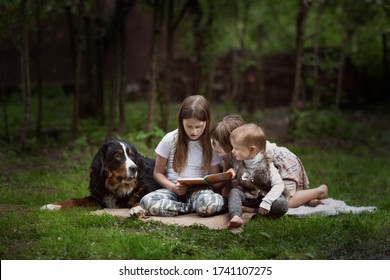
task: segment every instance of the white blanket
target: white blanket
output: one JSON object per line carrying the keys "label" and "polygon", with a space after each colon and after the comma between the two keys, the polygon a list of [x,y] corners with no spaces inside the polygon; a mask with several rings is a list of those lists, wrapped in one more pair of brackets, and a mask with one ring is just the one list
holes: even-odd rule
{"label": "white blanket", "polygon": [[306,206],[302,206],[295,208],[290,208],[287,213],[287,215],[303,217],[313,215],[321,215],[325,216],[336,215],[340,213],[345,213],[358,214],[366,212],[373,212],[377,210],[377,207],[373,206],[361,206],[357,207],[353,206],[348,206],[344,201],[331,199],[331,198],[321,200],[324,205],[318,205],[315,207]]}

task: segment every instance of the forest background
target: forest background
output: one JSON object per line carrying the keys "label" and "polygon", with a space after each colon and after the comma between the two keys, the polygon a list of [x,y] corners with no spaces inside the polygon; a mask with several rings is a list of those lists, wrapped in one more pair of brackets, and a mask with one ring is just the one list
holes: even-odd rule
{"label": "forest background", "polygon": [[[389,122],[390,0],[239,0],[179,0],[61,0],[0,0],[0,93],[1,99],[0,145],[0,216],[2,220],[0,255],[4,258],[174,258],[181,252],[180,258],[389,258],[389,203],[387,198],[390,192],[389,170],[390,138]],[[357,205],[376,205],[382,210],[374,217],[342,217],[337,220],[313,219],[299,224],[289,219],[273,223],[265,222],[270,231],[256,237],[267,239],[267,247],[258,248],[249,236],[256,231],[257,223],[248,225],[248,236],[234,237],[235,249],[216,246],[206,254],[197,241],[186,242],[190,235],[200,229],[166,229],[108,218],[85,218],[86,210],[52,214],[38,212],[39,205],[87,194],[88,169],[94,153],[105,139],[118,138],[132,142],[145,156],[154,157],[152,150],[166,132],[176,127],[176,115],[179,104],[187,95],[201,94],[207,97],[212,105],[214,122],[231,113],[240,113],[247,122],[255,122],[264,127],[270,140],[286,146],[299,155],[308,171],[313,186],[326,182],[330,187],[331,195]],[[107,252],[97,248],[86,248],[82,241],[88,235],[92,239],[97,228],[100,236],[97,244],[113,235],[118,235]],[[130,244],[124,231],[143,232],[145,241],[137,241],[143,245],[135,251],[123,252],[122,243]],[[269,237],[282,235],[279,229],[287,227],[292,237],[284,249]],[[214,233],[206,237],[208,244],[218,244],[232,239],[225,233]],[[149,235],[157,229],[170,235],[162,242]],[[57,235],[64,234],[73,242],[63,245]],[[334,248],[326,248],[317,236],[334,243]],[[305,241],[295,242],[294,234],[305,236]]]}
{"label": "forest background", "polygon": [[[272,107],[288,106],[290,132],[297,126],[295,116],[298,109],[323,109],[366,108],[373,104],[383,104],[388,101],[389,83],[389,1],[331,1],[249,1],[202,1],[198,0],[178,1],[137,1],[129,0],[107,1],[99,0],[66,1],[22,0],[18,1],[0,1],[1,9],[1,71],[0,80],[3,116],[2,140],[23,148],[27,139],[39,139],[43,134],[59,134],[63,129],[73,142],[80,136],[80,121],[87,119],[93,120],[106,127],[105,138],[111,138],[115,132],[120,135],[141,129],[148,135],[159,129],[167,132],[171,102],[180,102],[190,94],[204,94],[212,103],[227,104],[237,111],[251,115],[256,111]],[[68,121],[54,127],[44,121],[46,100],[65,96],[73,98]],[[136,127],[126,122],[125,104],[139,100],[147,101],[147,120]],[[9,107],[14,101],[22,104],[21,120],[11,120],[8,116]]]}

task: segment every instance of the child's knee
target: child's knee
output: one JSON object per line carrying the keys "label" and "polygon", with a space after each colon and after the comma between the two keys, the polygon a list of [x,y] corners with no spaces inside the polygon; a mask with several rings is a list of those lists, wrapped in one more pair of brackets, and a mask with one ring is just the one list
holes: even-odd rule
{"label": "child's knee", "polygon": [[197,214],[201,216],[210,216],[215,214],[219,212],[223,209],[224,205],[224,201],[223,197],[219,194],[207,192],[202,195],[198,198],[196,202],[196,206],[194,209]]}
{"label": "child's knee", "polygon": [[277,198],[279,199],[275,200],[271,207],[270,211],[268,216],[273,219],[277,219],[283,216],[288,210],[289,209],[288,202],[286,199],[282,198]]}
{"label": "child's knee", "polygon": [[149,202],[148,204],[149,200],[147,195],[143,197],[142,197],[140,201],[140,205],[143,209],[147,210],[148,208]]}
{"label": "child's knee", "polygon": [[162,203],[163,199],[157,195],[152,193],[150,193],[146,195],[140,200],[140,205],[143,209],[147,211],[148,214],[155,216],[159,216],[161,213]]}

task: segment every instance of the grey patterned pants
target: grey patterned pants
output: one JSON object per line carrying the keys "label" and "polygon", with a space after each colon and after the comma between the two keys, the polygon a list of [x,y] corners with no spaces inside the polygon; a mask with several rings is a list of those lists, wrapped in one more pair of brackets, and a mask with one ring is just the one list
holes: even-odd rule
{"label": "grey patterned pants", "polygon": [[184,196],[179,196],[172,192],[166,189],[159,189],[144,196],[140,202],[140,206],[146,210],[150,215],[159,216],[176,216],[182,214],[195,212],[201,216],[210,216],[221,212],[224,208],[224,200],[222,196],[209,189],[204,189],[190,193]]}
{"label": "grey patterned pants", "polygon": [[[229,213],[231,218],[236,215],[242,218],[242,205],[254,208],[258,208],[263,198],[261,195],[258,199],[245,199],[244,192],[236,188],[232,188],[230,192],[228,201]],[[280,197],[275,200],[271,206],[270,212],[268,213],[267,217],[275,219],[282,217],[288,210],[288,202],[284,197]]]}

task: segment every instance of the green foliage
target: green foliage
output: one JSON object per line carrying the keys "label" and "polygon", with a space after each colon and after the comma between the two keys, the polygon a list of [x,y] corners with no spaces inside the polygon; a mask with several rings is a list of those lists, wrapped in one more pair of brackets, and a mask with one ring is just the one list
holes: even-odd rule
{"label": "green foliage", "polygon": [[366,113],[357,111],[359,112],[342,113],[335,109],[324,109],[320,110],[312,109],[294,112],[291,119],[294,123],[294,128],[291,136],[295,139],[309,139],[323,142],[328,140],[332,143],[343,141],[349,142],[351,146],[357,143],[371,146],[375,149],[385,147],[390,145],[390,135],[386,124],[382,121],[388,116],[377,113],[375,120]]}
{"label": "green foliage", "polygon": [[294,132],[294,136],[304,138],[316,139],[321,137],[336,136],[343,138],[350,137],[351,130],[349,125],[347,121],[343,119],[341,113],[336,110],[308,110],[304,111],[297,111],[295,112],[297,120],[296,126],[296,130]]}
{"label": "green foliage", "polygon": [[130,142],[139,142],[143,141],[143,142],[147,139],[151,138],[161,140],[161,138],[167,133],[160,128],[156,126],[154,126],[151,132],[148,133],[142,130],[137,131],[139,132],[130,133],[127,138]]}

